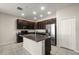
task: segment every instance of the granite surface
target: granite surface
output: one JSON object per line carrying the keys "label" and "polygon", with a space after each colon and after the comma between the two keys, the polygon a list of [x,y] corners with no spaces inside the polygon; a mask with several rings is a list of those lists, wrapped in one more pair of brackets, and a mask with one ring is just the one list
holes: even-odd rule
{"label": "granite surface", "polygon": [[29,34],[25,35],[22,35],[22,36],[30,39],[34,41],[39,42],[48,38],[48,36],[47,35],[35,34]]}

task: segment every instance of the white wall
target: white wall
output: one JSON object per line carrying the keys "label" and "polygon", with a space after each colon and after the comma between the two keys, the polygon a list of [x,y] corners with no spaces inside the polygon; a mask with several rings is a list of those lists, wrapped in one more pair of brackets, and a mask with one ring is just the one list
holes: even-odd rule
{"label": "white wall", "polygon": [[16,17],[14,16],[2,13],[0,13],[0,45],[2,45],[16,42]]}
{"label": "white wall", "polygon": [[60,27],[61,21],[60,23],[61,19],[70,18],[74,18],[75,16],[76,22],[76,26],[75,30],[76,28],[75,34],[76,32],[76,50],[79,51],[79,4],[73,4],[73,5],[65,8],[57,11],[56,13],[57,21],[57,42],[58,44],[56,45],[60,45],[61,43],[61,39],[60,38],[61,34],[60,30],[61,26]]}

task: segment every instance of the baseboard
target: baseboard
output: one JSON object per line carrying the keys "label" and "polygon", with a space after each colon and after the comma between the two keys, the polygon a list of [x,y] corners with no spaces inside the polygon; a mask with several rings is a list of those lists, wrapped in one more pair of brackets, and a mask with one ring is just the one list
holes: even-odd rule
{"label": "baseboard", "polygon": [[17,43],[15,42],[10,42],[6,43],[0,44],[0,46],[6,46],[7,45]]}
{"label": "baseboard", "polygon": [[79,51],[77,50],[73,50],[77,53],[79,53]]}
{"label": "baseboard", "polygon": [[[79,51],[75,49],[73,51],[77,53],[79,53]],[[60,44],[59,46],[58,44],[57,47],[61,48]]]}

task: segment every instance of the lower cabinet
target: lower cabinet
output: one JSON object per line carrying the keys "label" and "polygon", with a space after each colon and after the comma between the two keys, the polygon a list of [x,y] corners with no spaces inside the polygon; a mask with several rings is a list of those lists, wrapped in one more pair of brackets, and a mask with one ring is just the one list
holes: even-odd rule
{"label": "lower cabinet", "polygon": [[17,36],[17,43],[23,42],[23,37],[22,37],[18,35]]}
{"label": "lower cabinet", "polygon": [[51,47],[51,39],[49,38],[45,40],[45,55],[50,55]]}

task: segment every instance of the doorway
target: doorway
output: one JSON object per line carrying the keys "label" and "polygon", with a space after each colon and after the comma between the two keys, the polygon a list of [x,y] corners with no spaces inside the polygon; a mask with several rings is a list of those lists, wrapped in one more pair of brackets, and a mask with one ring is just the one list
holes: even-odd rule
{"label": "doorway", "polygon": [[65,19],[61,20],[61,37],[60,35],[61,39],[61,47],[68,48],[68,49],[75,50],[76,45],[75,44],[76,40],[75,42],[76,38],[75,40],[75,19],[73,18],[68,18],[70,19]]}

